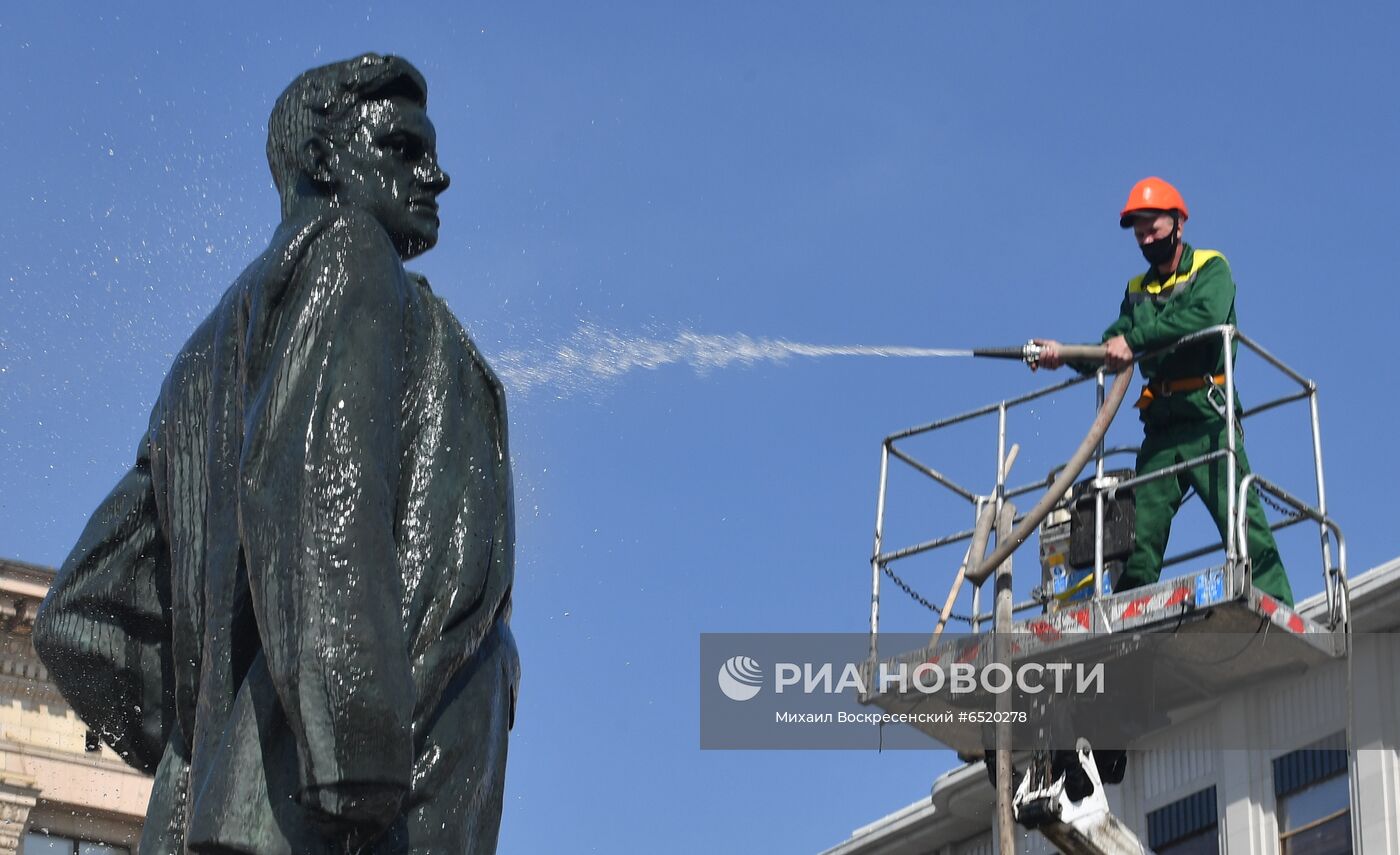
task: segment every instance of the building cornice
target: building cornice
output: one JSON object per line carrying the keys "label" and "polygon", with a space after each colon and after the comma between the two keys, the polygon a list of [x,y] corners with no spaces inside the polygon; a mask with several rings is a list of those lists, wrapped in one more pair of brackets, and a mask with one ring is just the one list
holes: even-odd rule
{"label": "building cornice", "polygon": [[32,631],[35,616],[56,575],[56,571],[51,568],[7,558],[0,558],[0,630],[26,636]]}

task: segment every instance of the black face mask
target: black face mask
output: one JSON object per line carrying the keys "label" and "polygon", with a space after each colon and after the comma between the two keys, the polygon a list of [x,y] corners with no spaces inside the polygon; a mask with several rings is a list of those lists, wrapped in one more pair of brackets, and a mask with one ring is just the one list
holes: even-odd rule
{"label": "black face mask", "polygon": [[1166,238],[1156,240],[1152,243],[1140,245],[1140,251],[1147,262],[1155,268],[1163,264],[1169,263],[1173,259],[1180,240],[1174,227],[1171,235]]}

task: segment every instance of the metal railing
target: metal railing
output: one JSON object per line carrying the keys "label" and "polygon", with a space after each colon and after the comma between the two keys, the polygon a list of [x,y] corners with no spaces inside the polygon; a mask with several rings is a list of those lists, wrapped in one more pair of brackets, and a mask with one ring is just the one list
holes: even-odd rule
{"label": "metal railing", "polygon": [[[1138,450],[1130,447],[1106,448],[1101,440],[1093,457],[1094,477],[1090,487],[1094,503],[1095,535],[1092,600],[1103,597],[1105,504],[1119,491],[1224,458],[1227,472],[1227,526],[1224,541],[1166,558],[1164,567],[1224,550],[1229,577],[1238,581],[1231,593],[1239,597],[1251,583],[1241,567],[1248,532],[1247,491],[1252,488],[1272,496],[1293,508],[1296,514],[1269,526],[1276,531],[1310,519],[1318,524],[1330,628],[1336,628],[1347,621],[1346,547],[1339,526],[1327,516],[1316,385],[1231,325],[1218,325],[1189,334],[1165,347],[1135,357],[1132,364],[1210,337],[1220,337],[1224,356],[1223,414],[1226,424],[1226,447],[1147,474],[1111,484],[1103,483],[1105,458]],[[1022,395],[888,435],[882,442],[877,510],[871,565],[870,655],[873,662],[877,655],[882,577],[887,574],[912,595],[912,589],[889,569],[895,562],[972,539],[973,527],[885,552],[884,530],[891,457],[972,505],[974,521],[988,502],[996,503],[999,515],[1002,503],[1012,498],[1046,489],[1063,467],[1053,470],[1046,479],[1008,487],[1002,462],[1006,460],[1008,413],[1082,383],[1096,383],[1096,407],[1103,407],[1106,371],[1101,367],[1094,375],[1076,377]],[[1256,474],[1238,478],[1238,421],[1304,398],[1309,405],[1316,503],[1308,504]],[[988,495],[963,486],[899,446],[900,442],[992,415],[997,420],[997,452],[994,488]],[[1235,342],[1240,342],[1300,388],[1238,413],[1235,392]],[[968,624],[974,633],[994,614],[982,611],[979,585],[973,589],[972,614],[950,616]],[[1017,613],[1044,605],[1040,599],[1013,604]],[[1332,559],[1332,539],[1337,543],[1337,562]]]}

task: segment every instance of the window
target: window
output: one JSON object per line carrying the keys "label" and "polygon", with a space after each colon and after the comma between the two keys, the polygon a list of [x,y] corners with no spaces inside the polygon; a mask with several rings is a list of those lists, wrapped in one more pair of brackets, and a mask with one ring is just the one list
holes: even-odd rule
{"label": "window", "polygon": [[129,850],[123,847],[88,841],[83,841],[40,832],[29,832],[24,835],[22,851],[22,855],[129,855]]}
{"label": "window", "polygon": [[1336,735],[1275,759],[1273,764],[1276,799],[1276,811],[1282,855],[1350,855],[1352,848],[1348,761],[1344,733]]}
{"label": "window", "polygon": [[1220,855],[1216,788],[1212,786],[1147,814],[1148,846],[1159,855]]}

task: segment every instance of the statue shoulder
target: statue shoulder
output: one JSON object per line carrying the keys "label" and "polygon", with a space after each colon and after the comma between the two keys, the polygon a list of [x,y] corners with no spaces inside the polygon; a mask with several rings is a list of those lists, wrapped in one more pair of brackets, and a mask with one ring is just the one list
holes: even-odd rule
{"label": "statue shoulder", "polygon": [[363,211],[343,208],[323,212],[300,226],[291,242],[287,255],[294,256],[295,278],[312,280],[326,285],[328,296],[366,297],[365,291],[396,294],[401,301],[408,291],[408,281],[403,264],[387,232],[375,218]]}
{"label": "statue shoulder", "polygon": [[342,208],[323,210],[299,217],[289,217],[280,223],[264,252],[246,268],[230,290],[235,299],[257,303],[263,311],[270,311],[294,295],[301,287],[298,283],[313,279],[329,282],[378,280],[388,277],[402,283],[404,279],[402,264],[386,231],[373,217],[363,211]]}
{"label": "statue shoulder", "polygon": [[340,208],[326,211],[306,222],[299,231],[299,235],[305,235],[304,244],[308,251],[331,256],[325,260],[334,262],[338,256],[346,261],[363,262],[370,259],[388,261],[402,274],[403,265],[386,230],[372,215],[354,208]]}
{"label": "statue shoulder", "polygon": [[409,290],[403,265],[385,229],[369,214],[351,209],[327,209],[305,217],[283,219],[267,250],[247,268],[231,290],[232,301],[221,305],[215,313],[227,319],[242,316],[246,342],[271,342],[287,317],[298,327],[317,318],[332,318],[337,323],[352,323],[365,318],[385,318],[402,314]]}

